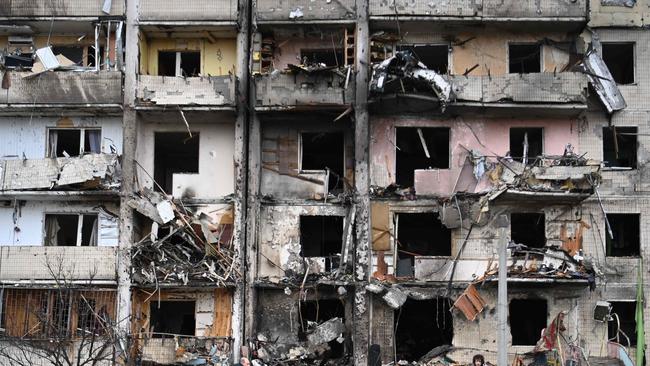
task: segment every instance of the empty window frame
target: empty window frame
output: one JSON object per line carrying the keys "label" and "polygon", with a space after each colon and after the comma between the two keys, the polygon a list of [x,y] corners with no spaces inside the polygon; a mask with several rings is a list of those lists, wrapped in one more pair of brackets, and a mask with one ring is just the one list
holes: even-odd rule
{"label": "empty window frame", "polygon": [[338,188],[341,189],[344,187],[343,181],[344,173],[344,134],[341,132],[306,132],[301,134],[301,171],[305,172],[312,171],[321,171],[329,169],[330,174],[328,186],[330,191]]}
{"label": "empty window frame", "polygon": [[78,156],[87,153],[101,153],[101,143],[102,141],[100,128],[78,128],[74,129],[70,128],[66,129],[52,128],[48,130],[48,157],[55,158],[55,157]]}
{"label": "empty window frame", "polygon": [[177,173],[199,173],[199,144],[200,138],[199,133],[192,132],[192,138],[189,137],[187,132],[155,132],[154,137],[154,178],[156,182],[164,191],[169,194],[173,193],[173,175]]}
{"label": "empty window frame", "polygon": [[516,73],[524,74],[529,73],[537,73],[541,72],[542,63],[541,50],[541,45],[537,43],[531,44],[526,44],[510,43],[508,46],[508,57],[509,73],[513,74]]}
{"label": "empty window frame", "polygon": [[45,214],[45,246],[96,246],[98,237],[98,215],[93,213],[83,214]]}
{"label": "empty window frame", "polygon": [[543,128],[510,128],[510,155],[515,160],[526,164],[534,162],[536,157],[543,155]]}
{"label": "empty window frame", "polygon": [[445,127],[432,127],[426,128],[404,127],[396,127],[396,184],[403,187],[410,187],[414,185],[414,171],[418,169],[449,169],[450,159],[450,129]]}
{"label": "empty window frame", "polygon": [[609,301],[612,306],[611,312],[613,319],[608,322],[608,339],[613,340],[627,347],[629,339],[629,346],[633,347],[637,345],[636,322],[635,318],[636,308],[636,301]]}
{"label": "empty window frame", "polygon": [[300,49],[300,55],[302,63],[307,65],[312,64],[323,64],[326,66],[343,66],[345,63],[343,50],[339,48],[335,49]]}
{"label": "empty window frame", "polygon": [[198,76],[201,72],[201,55],[200,51],[158,51],[158,76],[165,76],[192,77]]}
{"label": "empty window frame", "polygon": [[511,213],[511,240],[517,244],[523,244],[531,248],[543,248],[546,242],[545,231],[545,215],[542,213]]}
{"label": "empty window frame", "polygon": [[447,74],[449,67],[449,46],[445,44],[430,45],[426,44],[414,44],[412,45],[398,45],[396,50],[401,51],[407,50],[413,52],[417,59],[424,64],[427,68],[435,71],[440,74]]}
{"label": "empty window frame", "polygon": [[603,160],[606,167],[616,167],[637,169],[637,127],[623,127],[613,126],[611,127],[603,127]]}
{"label": "empty window frame", "polygon": [[541,336],[541,331],[546,328],[548,312],[548,307],[546,299],[512,299],[509,304],[509,322],[513,346],[520,345],[528,346],[535,345]]}
{"label": "empty window frame", "polygon": [[88,54],[87,47],[77,46],[69,46],[66,45],[62,46],[56,46],[52,47],[52,52],[53,50],[54,55],[62,55],[79,66],[84,66],[84,59],[87,59],[83,56]]}
{"label": "empty window frame", "polygon": [[[340,318],[345,324],[345,306],[343,301],[339,299],[317,299],[319,300],[301,301],[300,306],[300,314],[301,326],[298,333],[299,340],[303,341],[307,341],[307,333],[311,330],[309,325],[317,324],[321,324],[326,321],[333,318]],[[336,340],[328,342],[330,348],[327,355],[330,358],[335,359],[343,357],[345,353],[345,342],[340,343]]]}
{"label": "empty window frame", "polygon": [[394,316],[395,351],[398,360],[416,361],[433,349],[439,346],[452,344],[454,330],[453,325],[453,317],[450,308],[452,303],[447,297],[438,297],[428,300],[416,300],[409,298],[400,309],[396,310]]}
{"label": "empty window frame", "polygon": [[607,256],[618,257],[635,257],[640,255],[640,214],[607,214],[607,219],[612,230],[613,236],[613,240],[606,231],[606,246]]}
{"label": "empty window frame", "polygon": [[301,255],[304,257],[326,257],[325,269],[328,271],[337,266],[342,248],[343,234],[343,217],[339,216],[300,216],[300,229]]}
{"label": "empty window frame", "polygon": [[444,226],[440,220],[438,214],[430,212],[428,213],[397,213],[394,217],[394,225],[396,229],[396,238],[397,264],[396,271],[397,275],[401,277],[414,275],[414,260],[416,256],[451,256],[451,230]]}
{"label": "empty window frame", "polygon": [[602,42],[602,57],[610,72],[615,82],[621,85],[631,84],[635,83],[635,45],[633,42],[619,43]]}
{"label": "empty window frame", "polygon": [[195,311],[195,301],[150,301],[150,323],[153,330],[153,338],[160,338],[176,335],[194,336],[196,324]]}

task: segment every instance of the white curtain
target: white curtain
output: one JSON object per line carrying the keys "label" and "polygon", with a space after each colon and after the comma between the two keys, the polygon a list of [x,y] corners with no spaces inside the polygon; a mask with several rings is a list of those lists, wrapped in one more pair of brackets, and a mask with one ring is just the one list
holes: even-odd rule
{"label": "white curtain", "polygon": [[56,153],[58,141],[58,134],[57,130],[50,130],[49,133],[49,157],[52,158],[56,158]]}
{"label": "white curtain", "polygon": [[98,221],[96,216],[93,220],[92,225],[92,230],[89,243],[89,246],[97,246],[98,228]]}
{"label": "white curtain", "polygon": [[99,130],[86,130],[86,138],[88,142],[91,151],[86,151],[89,153],[100,153],[101,151],[101,131]]}
{"label": "white curtain", "polygon": [[45,220],[45,246],[58,246],[58,232],[60,229],[56,216],[48,215]]}

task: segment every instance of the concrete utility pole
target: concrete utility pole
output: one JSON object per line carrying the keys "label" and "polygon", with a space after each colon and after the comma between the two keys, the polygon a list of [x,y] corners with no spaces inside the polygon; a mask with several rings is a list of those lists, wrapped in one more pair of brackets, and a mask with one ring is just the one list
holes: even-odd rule
{"label": "concrete utility pole", "polygon": [[499,263],[498,274],[498,294],[497,311],[498,333],[497,343],[498,347],[498,351],[497,366],[504,366],[508,364],[507,355],[507,319],[508,309],[507,286],[507,229],[509,225],[508,215],[502,214],[497,219],[497,226],[499,227],[498,248]]}
{"label": "concrete utility pole", "polygon": [[355,113],[354,125],[355,139],[355,186],[357,194],[355,203],[357,212],[356,231],[357,239],[355,273],[356,282],[362,284],[355,287],[354,318],[354,332],[353,336],[354,352],[354,364],[358,366],[364,366],[368,364],[369,336],[370,323],[369,319],[370,307],[370,300],[363,283],[368,280],[370,259],[369,248],[370,217],[369,180],[369,120],[367,103],[368,91],[369,37],[368,10],[368,0],[356,0],[357,19],[355,40],[356,48],[356,91],[354,107]]}
{"label": "concrete utility pole", "polygon": [[117,309],[117,315],[121,346],[120,351],[125,352],[124,359],[128,357],[129,347],[126,336],[130,333],[131,317],[131,260],[130,249],[133,242],[133,231],[134,214],[127,202],[134,189],[135,166],[134,161],[136,149],[137,130],[136,126],[137,118],[135,107],[136,76],[138,69],[138,16],[139,0],[128,0],[126,10],[125,66],[124,70],[123,131],[122,174],[120,197],[120,215],[118,256],[117,291],[118,304]]}

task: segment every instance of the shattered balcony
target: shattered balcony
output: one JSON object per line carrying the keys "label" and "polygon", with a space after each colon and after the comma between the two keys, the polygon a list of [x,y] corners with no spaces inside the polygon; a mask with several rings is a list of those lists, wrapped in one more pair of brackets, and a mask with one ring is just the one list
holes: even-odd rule
{"label": "shattered balcony", "polygon": [[167,105],[178,106],[234,107],[235,103],[235,87],[236,83],[234,77],[230,76],[186,77],[139,75],[136,95],[139,105],[145,107],[158,105],[163,106]]}
{"label": "shattered balcony", "polygon": [[180,336],[172,337],[168,336],[167,338],[148,338],[141,341],[142,361],[155,363],[157,365],[175,365],[179,364],[190,365],[203,365],[207,364],[214,365],[229,364],[230,354],[230,341],[225,337],[198,337]]}
{"label": "shattered balcony", "polygon": [[76,196],[105,196],[104,198],[116,198],[120,186],[121,172],[118,156],[114,154],[88,154],[78,157],[65,157],[38,159],[16,159],[0,161],[0,169],[2,176],[0,183],[0,192],[3,197],[19,197],[24,198],[31,195],[39,197],[45,194],[50,198]]}
{"label": "shattered balcony", "polygon": [[0,98],[0,103],[13,107],[27,106],[31,107],[36,106],[57,105],[65,107],[113,107],[117,109],[122,102],[122,74],[118,71],[67,71],[45,72],[37,74],[22,72],[5,71],[8,75],[8,86]]}
{"label": "shattered balcony", "polygon": [[354,0],[341,0],[335,1],[319,0],[315,1],[311,0],[257,0],[255,8],[255,17],[258,23],[271,22],[285,22],[289,21],[294,22],[307,21],[311,22],[316,21],[345,20],[354,21],[356,12]]}
{"label": "shattered balcony", "polygon": [[254,77],[256,104],[257,109],[297,109],[316,106],[323,107],[341,108],[354,102],[355,90],[355,82],[351,67],[341,68],[328,67],[314,71],[298,66],[292,66],[291,71],[285,72],[275,71],[268,74],[259,74]]}
{"label": "shattered balcony", "polygon": [[577,0],[573,1],[561,0],[548,0],[540,1],[528,0],[524,1],[512,0],[458,0],[454,1],[440,0],[398,0],[394,2],[385,0],[369,0],[369,10],[371,18],[379,20],[397,16],[402,17],[446,18],[450,20],[471,21],[546,21],[569,22],[585,22],[587,15],[587,0]]}
{"label": "shattered balcony", "polygon": [[5,0],[0,3],[0,17],[20,18],[23,17],[44,17],[48,18],[55,17],[80,17],[121,16],[124,14],[125,0],[115,0],[108,2],[109,8],[105,8],[106,0],[68,0],[46,1],[20,0]]}
{"label": "shattered balcony", "polygon": [[143,22],[161,22],[188,21],[233,22],[237,21],[238,7],[238,0],[185,0],[180,7],[179,2],[172,0],[140,0],[140,9],[139,20]]}

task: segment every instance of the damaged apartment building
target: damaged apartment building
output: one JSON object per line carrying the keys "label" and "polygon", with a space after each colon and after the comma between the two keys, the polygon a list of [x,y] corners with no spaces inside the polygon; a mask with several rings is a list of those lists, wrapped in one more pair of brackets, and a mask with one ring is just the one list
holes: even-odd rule
{"label": "damaged apartment building", "polygon": [[[0,153],[0,365],[406,365],[469,365],[476,354],[497,365],[500,346],[511,365],[643,365],[646,340],[643,290],[648,290],[647,231],[650,191],[647,179],[650,72],[648,62],[650,3],[646,0],[185,0],[0,0]],[[499,285],[507,283],[507,297],[499,297]]]}

